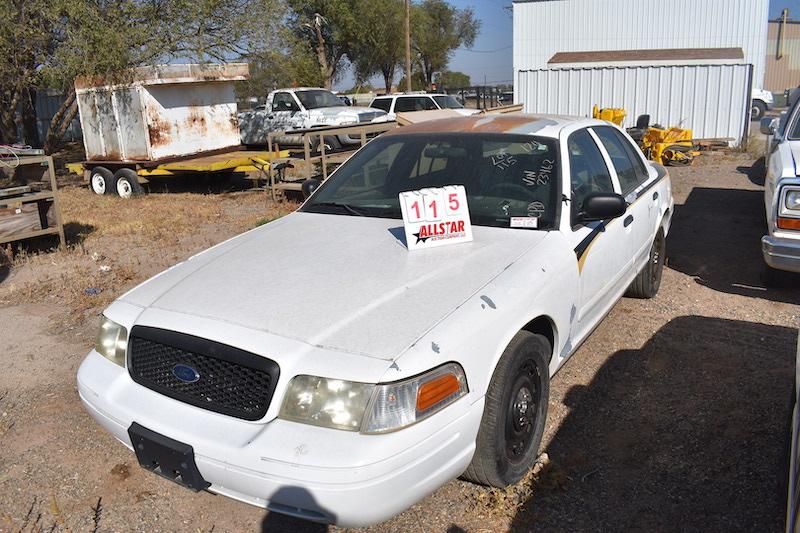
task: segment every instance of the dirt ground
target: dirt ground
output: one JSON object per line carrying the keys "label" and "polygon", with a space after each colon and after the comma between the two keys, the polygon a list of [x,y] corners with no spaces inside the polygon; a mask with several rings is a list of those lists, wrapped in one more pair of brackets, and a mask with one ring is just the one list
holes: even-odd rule
{"label": "dirt ground", "polygon": [[[761,278],[760,236],[765,232],[759,167],[749,155],[733,153],[704,155],[693,167],[671,169],[676,207],[661,292],[653,301],[623,299],[553,380],[542,461],[526,481],[507,491],[488,490],[456,479],[374,531],[460,532],[465,531],[777,531],[781,529],[785,446],[800,303],[800,280],[781,290],[764,287]],[[93,196],[84,188],[68,187],[61,192],[71,249],[39,254],[36,248],[23,249],[0,263],[0,531],[315,531],[336,530],[277,515],[208,493],[193,493],[140,469],[133,454],[102,430],[82,409],[74,378],[80,361],[92,344],[99,313],[111,300],[136,283],[217,242],[292,210],[297,205],[267,203],[264,193],[221,189],[152,195],[130,202]]]}

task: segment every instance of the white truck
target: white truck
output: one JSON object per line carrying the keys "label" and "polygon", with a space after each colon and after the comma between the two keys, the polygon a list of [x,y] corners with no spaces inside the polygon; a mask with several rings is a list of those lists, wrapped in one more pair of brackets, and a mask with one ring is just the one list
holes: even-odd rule
{"label": "white truck", "polygon": [[[344,126],[387,121],[387,112],[378,109],[348,106],[337,96],[328,90],[320,88],[288,88],[272,91],[268,96],[266,104],[239,114],[239,122],[242,144],[264,146],[267,142],[267,133],[284,131],[288,134],[275,139],[279,145],[301,145],[303,141],[301,134],[291,134],[292,130],[305,130],[317,127],[334,126]],[[342,147],[360,144],[360,137],[344,135],[324,136],[327,151],[334,151]]]}
{"label": "white truck", "polygon": [[[141,466],[195,491],[206,490],[304,519],[355,528],[386,520],[459,475],[481,484],[502,487],[518,482],[535,463],[546,422],[550,380],[623,295],[652,298],[659,290],[673,205],[669,175],[664,168],[646,160],[628,135],[613,124],[593,119],[511,114],[443,119],[393,129],[365,145],[316,189],[299,211],[206,250],[126,293],[105,310],[97,342],[78,370],[78,392],[88,411],[102,426],[135,452]],[[411,252],[402,236],[401,194],[411,190],[444,190],[451,184],[464,187],[473,241],[437,247],[445,232],[462,232],[442,223],[431,223]],[[465,206],[456,194],[422,202],[429,221]],[[258,283],[265,264],[283,276],[283,284]]]}

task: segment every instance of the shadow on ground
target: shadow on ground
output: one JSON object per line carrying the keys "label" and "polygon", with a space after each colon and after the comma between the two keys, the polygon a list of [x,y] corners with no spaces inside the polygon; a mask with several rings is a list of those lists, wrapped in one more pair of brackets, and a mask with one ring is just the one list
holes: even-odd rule
{"label": "shadow on ground", "polygon": [[526,502],[514,519],[512,531],[687,531],[776,531],[781,529],[784,502],[781,495],[787,470],[784,465],[797,332],[790,328],[697,316],[684,316],[668,322],[639,350],[619,350],[603,365],[589,385],[572,387],[564,401],[572,410],[546,449],[553,466],[568,481],[562,490],[534,487],[532,500]]}
{"label": "shadow on ground", "polygon": [[740,173],[745,174],[752,183],[759,186],[764,186],[766,174],[765,157],[762,156],[755,161],[751,166],[739,166],[735,169]]}
{"label": "shadow on ground", "polygon": [[800,303],[800,276],[792,276],[786,288],[777,289],[765,286],[762,278],[764,266],[760,238],[767,233],[764,213],[763,192],[755,190],[725,189],[695,187],[683,205],[676,205],[669,236],[667,240],[667,263],[669,267],[693,277],[697,283],[721,292],[791,303]]}
{"label": "shadow on ground", "polygon": [[[148,193],[153,194],[176,193],[219,194],[247,190],[253,188],[255,181],[247,179],[240,173],[203,173],[194,175],[190,174],[177,175],[166,178],[151,178],[147,186]],[[263,185],[266,181],[259,182]]]}

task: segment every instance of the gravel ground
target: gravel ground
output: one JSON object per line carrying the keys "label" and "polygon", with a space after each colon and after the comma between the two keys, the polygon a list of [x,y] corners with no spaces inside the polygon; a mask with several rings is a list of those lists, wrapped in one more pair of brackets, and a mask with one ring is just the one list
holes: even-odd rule
{"label": "gravel ground", "polygon": [[[548,457],[526,483],[508,492],[484,489],[458,480],[450,482],[412,508],[371,531],[619,531],[778,531],[781,527],[785,444],[800,301],[799,280],[782,290],[766,288],[761,281],[760,238],[764,231],[762,193],[758,167],[747,154],[708,154],[688,168],[671,169],[676,207],[672,230],[668,238],[667,267],[659,295],[651,300],[623,299],[552,381],[547,431],[541,449]],[[54,268],[45,261],[33,261],[16,270],[0,266],[0,462],[0,531],[55,529],[107,531],[313,531],[336,530],[272,514],[210,493],[192,493],[140,469],[131,453],[94,423],[80,406],[73,376],[90,345],[95,322],[64,328],[66,310],[58,307],[59,300],[23,303],[7,294],[14,280],[35,278],[39,269]],[[148,275],[162,266],[163,254],[138,252],[135,267]],[[193,231],[194,247],[225,238],[218,225],[210,238],[202,237],[211,225]],[[226,232],[242,231],[234,224]]]}

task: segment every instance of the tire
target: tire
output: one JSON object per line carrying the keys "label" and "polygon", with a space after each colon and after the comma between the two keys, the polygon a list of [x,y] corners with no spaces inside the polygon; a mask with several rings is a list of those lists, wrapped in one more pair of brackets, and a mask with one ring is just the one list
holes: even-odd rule
{"label": "tire", "polygon": [[552,349],[547,339],[542,335],[521,331],[513,338],[500,359],[494,371],[486,394],[484,411],[476,441],[476,450],[471,462],[462,477],[475,483],[500,488],[514,484],[524,477],[536,460],[546,421],[549,396],[549,373],[548,364]]}
{"label": "tire", "polygon": [[92,167],[90,172],[89,187],[92,192],[98,195],[114,194],[115,192],[112,186],[115,182],[113,173],[108,169],[102,166]]}
{"label": "tire", "polygon": [[134,170],[129,168],[121,168],[114,175],[115,190],[118,196],[125,199],[145,194],[145,192],[138,180],[138,176]]}
{"label": "tire", "polygon": [[634,298],[647,299],[655,297],[659,290],[663,271],[665,252],[665,236],[662,228],[659,229],[651,247],[648,262],[645,266],[638,274],[627,290],[626,296]]}
{"label": "tire", "polygon": [[[324,139],[326,154],[333,153],[339,151],[342,147],[340,142],[337,137],[333,136],[327,136],[322,139]],[[318,138],[311,147],[311,151],[321,153],[320,143]]]}
{"label": "tire", "polygon": [[760,121],[764,116],[767,109],[766,105],[764,102],[757,100],[753,100],[751,104],[751,121]]}

